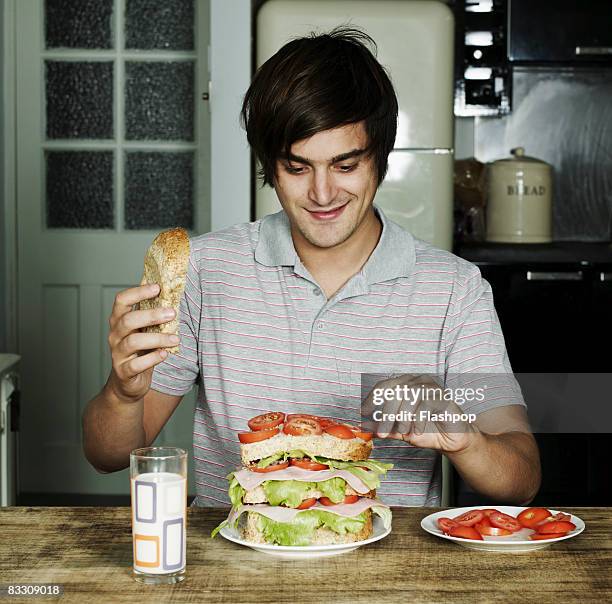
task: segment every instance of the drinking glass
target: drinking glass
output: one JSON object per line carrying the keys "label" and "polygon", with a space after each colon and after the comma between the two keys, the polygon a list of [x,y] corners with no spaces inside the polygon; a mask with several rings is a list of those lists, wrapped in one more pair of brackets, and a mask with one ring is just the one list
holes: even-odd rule
{"label": "drinking glass", "polygon": [[167,584],[178,583],[184,579],[186,558],[187,459],[187,454],[185,450],[173,447],[148,447],[133,450],[130,455],[130,470],[134,577],[137,581],[148,584]]}

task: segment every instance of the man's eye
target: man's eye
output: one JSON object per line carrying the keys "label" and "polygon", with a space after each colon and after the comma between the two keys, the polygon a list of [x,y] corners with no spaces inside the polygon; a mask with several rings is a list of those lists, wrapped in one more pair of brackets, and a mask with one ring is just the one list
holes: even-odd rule
{"label": "man's eye", "polygon": [[303,168],[294,168],[290,166],[286,166],[286,169],[288,173],[293,174],[301,174],[303,170]]}
{"label": "man's eye", "polygon": [[349,172],[353,170],[357,167],[357,164],[352,164],[354,165],[345,165],[339,166],[340,171],[343,172]]}

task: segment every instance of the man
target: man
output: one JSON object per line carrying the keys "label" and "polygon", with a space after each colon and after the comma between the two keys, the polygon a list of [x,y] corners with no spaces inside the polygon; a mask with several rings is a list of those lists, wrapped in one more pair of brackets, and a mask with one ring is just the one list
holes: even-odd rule
{"label": "man", "polygon": [[[365,45],[374,41],[356,29],[338,28],[328,34],[295,39],[284,46],[258,70],[244,99],[242,118],[250,144],[260,164],[264,184],[273,185],[284,210],[265,219],[193,238],[185,292],[180,304],[180,352],[166,359],[157,348],[173,345],[168,335],[138,333],[140,327],[165,321],[160,311],[132,311],[132,305],[156,293],[141,286],[118,293],[110,320],[109,342],[114,366],[104,390],[90,402],[84,416],[85,452],[92,465],[105,472],[127,467],[130,449],[151,444],[186,392],[199,380],[199,395],[194,418],[194,451],[197,505],[229,504],[225,476],[239,464],[237,432],[246,430],[246,419],[269,410],[330,416],[349,423],[360,422],[362,374],[379,374],[384,384],[433,384],[432,377],[487,373],[512,375],[489,287],[475,266],[415,238],[392,222],[373,204],[377,188],[384,178],[396,133],[398,103],[389,77]],[[540,470],[536,444],[529,431],[524,404],[513,379],[491,396],[462,408],[477,415],[476,423],[461,422],[450,432],[441,421],[426,427],[399,422],[377,432],[376,457],[396,464],[379,489],[380,496],[391,505],[439,505],[441,489],[440,452],[445,453],[468,484],[487,497],[524,504],[533,498],[539,486]]]}

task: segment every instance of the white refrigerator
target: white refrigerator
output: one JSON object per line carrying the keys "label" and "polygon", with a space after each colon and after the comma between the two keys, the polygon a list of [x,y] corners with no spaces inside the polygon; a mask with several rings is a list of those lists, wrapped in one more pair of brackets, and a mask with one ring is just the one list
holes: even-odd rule
{"label": "white refrigerator", "polygon": [[[341,23],[359,27],[372,37],[378,46],[377,58],[390,74],[399,102],[398,129],[394,148],[389,157],[389,170],[375,197],[375,201],[389,217],[416,236],[440,248],[450,250],[452,246],[453,190],[453,136],[454,130],[453,99],[454,17],[447,5],[437,0],[269,0],[258,10],[256,26],[256,64],[261,65],[292,37],[306,34],[313,30],[328,31]],[[256,188],[256,219],[279,210],[280,206],[274,190],[267,186],[262,189],[258,180]]]}

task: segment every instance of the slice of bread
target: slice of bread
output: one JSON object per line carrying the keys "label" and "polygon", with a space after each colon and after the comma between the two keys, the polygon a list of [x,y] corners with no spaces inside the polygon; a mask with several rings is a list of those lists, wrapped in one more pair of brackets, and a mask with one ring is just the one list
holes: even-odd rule
{"label": "slice of bread", "polygon": [[[174,334],[179,336],[179,308],[185,285],[190,252],[190,243],[187,231],[182,228],[175,228],[158,233],[146,253],[144,263],[144,273],[139,285],[156,284],[160,285],[160,291],[157,297],[143,300],[137,305],[139,310],[167,307],[173,308],[176,313],[174,320],[157,325],[152,325],[142,328],[141,332]],[[164,348],[170,353],[178,353],[179,345]]]}
{"label": "slice of bread", "polygon": [[372,441],[365,441],[360,438],[344,439],[338,438],[326,433],[320,435],[298,436],[287,435],[281,432],[271,438],[258,442],[240,445],[241,457],[244,465],[248,467],[251,463],[270,456],[274,454],[299,450],[312,455],[345,461],[360,461],[368,459],[372,450]]}
{"label": "slice of bread", "polygon": [[[257,488],[246,492],[243,503],[248,504],[267,503],[267,499],[264,490],[262,486],[258,486]],[[345,495],[359,495],[360,497],[375,498],[376,496],[376,490],[372,490],[365,494],[357,493],[348,483],[346,486]],[[325,495],[316,489],[311,489],[305,495],[304,499],[317,498],[317,499]]]}
{"label": "slice of bread", "polygon": [[[354,533],[340,534],[328,528],[319,528],[314,530],[313,537],[309,545],[323,545],[349,543],[365,540],[372,536],[372,514],[370,509],[366,509],[364,513],[366,517],[366,521],[361,531]],[[254,512],[247,512],[246,517],[246,522],[241,531],[242,538],[248,541],[256,543],[268,543],[258,527],[258,514]]]}

